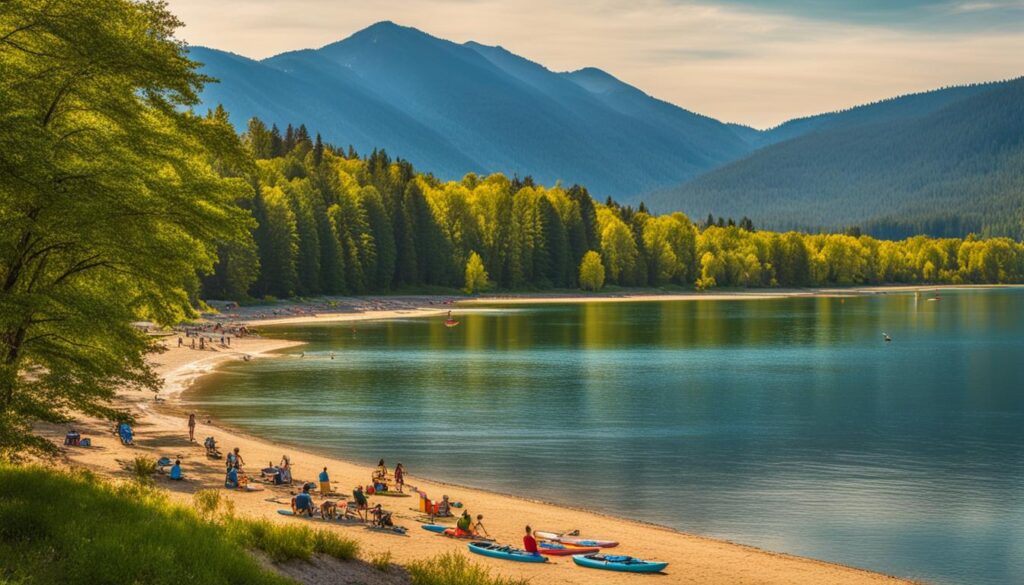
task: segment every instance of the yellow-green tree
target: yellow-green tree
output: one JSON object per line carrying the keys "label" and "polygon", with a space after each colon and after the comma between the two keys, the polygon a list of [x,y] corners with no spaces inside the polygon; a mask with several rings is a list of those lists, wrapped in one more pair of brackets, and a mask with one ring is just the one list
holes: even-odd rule
{"label": "yellow-green tree", "polygon": [[604,287],[605,275],[605,271],[600,254],[592,250],[585,253],[579,268],[579,279],[580,287],[585,290],[597,291]]}
{"label": "yellow-green tree", "polygon": [[114,420],[126,416],[110,404],[117,388],[158,389],[160,380],[143,356],[156,348],[154,340],[130,325],[139,318],[170,324],[193,314],[189,296],[198,286],[197,274],[213,270],[218,245],[242,241],[253,222],[238,200],[252,196],[244,176],[252,174],[252,164],[224,116],[201,117],[190,112],[206,80],[173,35],[180,23],[161,2],[118,0],[10,0],[0,7],[0,198],[0,459],[25,450],[54,451],[53,443],[31,435],[31,426],[41,421],[61,424],[74,411]]}
{"label": "yellow-green tree", "polygon": [[482,260],[475,251],[471,251],[470,255],[465,268],[465,293],[471,294],[485,290],[489,284],[488,275]]}

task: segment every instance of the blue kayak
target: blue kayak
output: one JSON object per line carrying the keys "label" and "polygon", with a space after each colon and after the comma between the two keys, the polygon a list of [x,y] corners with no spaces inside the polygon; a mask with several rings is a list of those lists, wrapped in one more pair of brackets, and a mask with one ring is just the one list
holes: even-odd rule
{"label": "blue kayak", "polygon": [[572,557],[575,563],[580,566],[592,568],[625,572],[644,573],[656,573],[662,571],[668,566],[668,562],[655,562],[643,560],[628,556],[592,554],[586,555],[576,555]]}
{"label": "blue kayak", "polygon": [[468,545],[470,552],[494,558],[513,561],[539,563],[547,562],[548,558],[538,554],[530,553],[520,549],[516,549],[510,546],[503,546],[488,542],[473,542]]}
{"label": "blue kayak", "polygon": [[443,533],[448,527],[442,525],[430,524],[422,524],[421,528],[430,532],[439,533]]}

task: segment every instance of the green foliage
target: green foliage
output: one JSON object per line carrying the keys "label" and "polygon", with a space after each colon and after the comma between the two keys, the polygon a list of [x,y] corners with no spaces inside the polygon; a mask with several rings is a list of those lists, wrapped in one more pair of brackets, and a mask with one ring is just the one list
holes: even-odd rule
{"label": "green foliage", "polygon": [[603,288],[605,279],[605,269],[602,263],[600,254],[594,251],[588,251],[584,256],[580,264],[579,273],[579,279],[580,287],[585,290],[597,291]]}
{"label": "green foliage", "polygon": [[470,255],[465,268],[465,287],[464,289],[467,294],[471,294],[485,290],[489,286],[488,274],[480,257],[474,250]]}
{"label": "green foliage", "polygon": [[150,457],[139,456],[134,458],[128,465],[129,470],[135,480],[141,484],[149,485],[153,483],[153,476],[157,470],[156,462]]}
{"label": "green foliage", "polygon": [[382,572],[389,572],[393,562],[392,554],[390,550],[373,556],[370,561],[371,565],[378,570]]}
{"label": "green foliage", "polygon": [[356,557],[359,543],[322,529],[315,530],[303,525],[274,523],[268,520],[233,517],[225,520],[223,525],[228,536],[246,548],[256,549],[266,553],[275,563],[294,559],[311,560],[315,554],[325,554],[341,560],[350,560]]}
{"label": "green foliage", "polygon": [[225,537],[222,527],[202,520],[191,510],[170,503],[156,490],[141,488],[133,484],[114,485],[100,481],[88,474],[66,474],[43,468],[0,465],[0,565],[4,579],[26,585],[60,583],[140,583],[178,585],[182,583],[223,583],[257,585],[282,585],[291,581],[265,570],[237,543]]}
{"label": "green foliage", "polygon": [[0,5],[0,228],[0,456],[10,457],[23,449],[51,452],[53,445],[28,433],[37,421],[63,422],[71,410],[116,420],[120,415],[107,402],[117,388],[156,389],[159,382],[143,356],[154,348],[150,339],[129,324],[140,317],[171,324],[191,314],[190,295],[197,287],[197,274],[212,270],[219,245],[243,240],[252,220],[237,202],[248,197],[251,188],[237,175],[252,166],[225,116],[199,117],[188,111],[206,79],[182,53],[182,45],[171,36],[180,23],[162,3],[121,0],[11,0]]}
{"label": "green foliage", "polygon": [[526,579],[514,579],[491,575],[490,571],[483,566],[471,561],[462,554],[451,552],[428,559],[411,563],[407,566],[413,585],[527,585],[530,581]]}

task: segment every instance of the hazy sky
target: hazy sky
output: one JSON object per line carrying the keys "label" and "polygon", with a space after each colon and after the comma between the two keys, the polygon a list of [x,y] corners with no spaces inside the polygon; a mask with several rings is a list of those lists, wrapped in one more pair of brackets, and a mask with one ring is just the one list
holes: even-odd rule
{"label": "hazy sky", "polygon": [[499,45],[557,71],[597,66],[654,96],[719,119],[767,127],[793,117],[834,110],[905,93],[958,84],[1024,76],[1024,0],[705,0],[566,0],[558,3],[541,0],[421,0],[385,2],[338,0],[169,0],[170,7],[187,25],[179,34],[187,41],[260,59],[287,50],[323,46],[385,19],[457,42],[473,40],[490,45]]}

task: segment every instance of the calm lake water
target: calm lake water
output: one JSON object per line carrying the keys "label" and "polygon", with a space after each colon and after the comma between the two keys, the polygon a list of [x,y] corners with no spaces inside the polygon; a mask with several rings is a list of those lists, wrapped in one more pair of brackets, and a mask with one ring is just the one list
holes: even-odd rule
{"label": "calm lake water", "polygon": [[203,412],[258,433],[362,462],[402,461],[412,473],[630,516],[683,530],[938,583],[1024,583],[1024,290],[943,292],[940,302],[903,292],[862,297],[737,301],[601,303],[456,310],[462,325],[448,330],[439,318],[360,323],[356,334],[347,324],[268,328],[271,335],[310,342],[285,358],[237,363],[206,379],[187,397]]}

